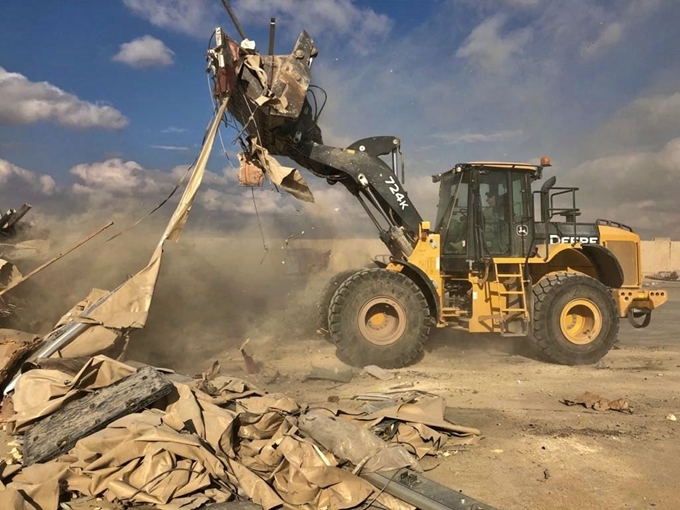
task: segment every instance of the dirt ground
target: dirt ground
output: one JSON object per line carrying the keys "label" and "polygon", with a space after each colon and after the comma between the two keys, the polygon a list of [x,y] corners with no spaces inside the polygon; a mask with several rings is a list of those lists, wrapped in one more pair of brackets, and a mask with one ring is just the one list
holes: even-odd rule
{"label": "dirt ground", "polygon": [[[307,301],[298,301],[295,293],[284,294],[273,288],[266,272],[255,279],[229,273],[222,282],[217,271],[179,265],[169,260],[166,278],[162,278],[147,328],[133,336],[130,358],[187,373],[199,373],[219,359],[222,373],[242,377],[271,392],[283,392],[303,403],[320,404],[335,396],[343,407],[358,408],[362,403],[352,398],[361,393],[384,391],[402,383],[446,397],[449,421],[480,429],[485,436],[479,443],[451,451],[450,455],[424,459],[422,464],[430,478],[502,510],[537,509],[680,509],[680,423],[667,420],[668,414],[680,415],[680,284],[659,283],[670,290],[671,301],[654,314],[650,328],[635,330],[623,320],[618,347],[595,366],[569,367],[546,364],[517,354],[510,339],[485,338],[446,331],[435,331],[420,362],[395,372],[395,379],[383,382],[358,370],[350,383],[304,379],[313,367],[349,369],[336,358],[333,346],[312,334],[300,336],[306,314],[314,314]],[[610,399],[625,398],[633,409],[632,415],[613,411],[599,412],[561,403],[560,399],[576,397],[587,390]],[[238,347],[247,336],[251,339],[247,349],[257,362],[263,363],[265,376],[247,375]],[[191,275],[192,286],[186,286],[176,275]],[[269,378],[277,370],[279,375],[272,383]]]}
{"label": "dirt ground", "polygon": [[[313,366],[348,370],[335,357],[333,347],[318,338],[293,342],[259,343],[254,338],[247,349],[257,361],[264,362],[268,373],[277,369],[281,375],[271,384],[259,381],[264,390],[288,393],[302,402],[319,405],[332,396],[339,396],[340,404],[355,408],[361,403],[352,399],[356,394],[384,391],[397,384],[414,383],[414,387],[444,396],[450,409],[447,419],[483,430],[484,440],[449,455],[426,459],[423,464],[431,478],[499,509],[680,509],[680,440],[680,423],[666,419],[668,414],[680,415],[680,284],[669,284],[672,300],[654,314],[650,327],[639,331],[622,321],[619,346],[595,366],[577,367],[554,366],[514,354],[507,339],[487,339],[436,331],[421,362],[396,371],[397,378],[385,382],[359,372],[349,384],[303,379]],[[586,390],[611,399],[625,398],[633,409],[633,414],[610,411],[602,412],[561,404],[560,399],[577,397]],[[256,376],[244,375],[244,364],[237,349],[209,358],[220,360],[222,371],[255,381]]]}

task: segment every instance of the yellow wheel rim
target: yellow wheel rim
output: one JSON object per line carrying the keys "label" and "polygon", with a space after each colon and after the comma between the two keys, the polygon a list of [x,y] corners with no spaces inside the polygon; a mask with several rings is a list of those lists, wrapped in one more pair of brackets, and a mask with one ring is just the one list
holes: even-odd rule
{"label": "yellow wheel rim", "polygon": [[564,307],[561,313],[560,320],[561,331],[569,342],[578,345],[585,345],[591,343],[599,334],[602,328],[602,315],[598,307],[591,300],[579,298],[571,301]]}
{"label": "yellow wheel rim", "polygon": [[376,345],[384,346],[389,345],[397,341],[405,331],[406,327],[406,315],[400,304],[390,298],[382,297],[377,297],[370,300],[363,305],[359,312],[358,319],[358,326],[361,333],[368,341]]}

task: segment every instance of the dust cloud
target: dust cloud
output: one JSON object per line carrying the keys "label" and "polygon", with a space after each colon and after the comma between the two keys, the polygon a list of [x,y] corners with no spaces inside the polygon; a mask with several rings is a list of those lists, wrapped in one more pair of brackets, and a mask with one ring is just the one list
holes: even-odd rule
{"label": "dust cloud", "polygon": [[[178,243],[166,242],[162,267],[146,327],[131,333],[126,358],[184,371],[202,371],[209,362],[225,354],[238,355],[238,347],[250,337],[249,351],[261,358],[286,343],[315,337],[317,329],[318,298],[332,275],[350,267],[365,267],[376,254],[385,252],[378,240],[313,239],[314,231],[299,230],[301,225],[320,225],[323,232],[323,220],[313,213],[298,215],[287,222],[285,216],[263,217],[266,250],[255,217],[243,215],[238,227],[213,227],[202,209],[193,210]],[[115,225],[22,285],[21,293],[30,305],[23,313],[30,315],[30,332],[47,334],[59,319],[94,288],[112,290],[146,265],[175,206],[170,203],[135,227],[114,238],[110,238],[146,214],[148,205],[118,203],[118,207],[61,216],[37,216],[50,241],[49,253],[40,260],[16,262],[24,275],[48,258],[59,253],[113,219]],[[337,229],[326,229],[335,236]]]}

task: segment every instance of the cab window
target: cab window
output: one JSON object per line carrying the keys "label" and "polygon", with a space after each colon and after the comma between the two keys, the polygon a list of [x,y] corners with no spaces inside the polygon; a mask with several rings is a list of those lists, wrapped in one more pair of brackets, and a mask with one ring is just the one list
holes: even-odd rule
{"label": "cab window", "polygon": [[469,172],[456,174],[451,187],[451,196],[440,226],[439,231],[442,237],[443,255],[458,255],[467,254],[468,208],[468,190]]}
{"label": "cab window", "polygon": [[510,212],[510,205],[507,181],[508,181],[508,173],[490,170],[481,170],[480,175],[480,196],[482,203],[482,209],[484,240],[487,252],[493,255],[506,255],[510,253],[510,227],[511,223]]}

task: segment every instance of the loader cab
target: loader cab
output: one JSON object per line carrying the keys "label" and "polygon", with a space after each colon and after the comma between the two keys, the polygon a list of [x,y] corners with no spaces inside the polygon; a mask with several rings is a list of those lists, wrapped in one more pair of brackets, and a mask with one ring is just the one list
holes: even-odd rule
{"label": "loader cab", "polygon": [[536,178],[540,168],[532,165],[509,163],[476,162],[456,165],[452,170],[433,177],[434,181],[440,183],[436,228],[441,237],[441,263],[444,270],[450,272],[468,272],[472,265],[485,259],[526,257],[531,247],[534,225],[534,218],[531,181]]}

